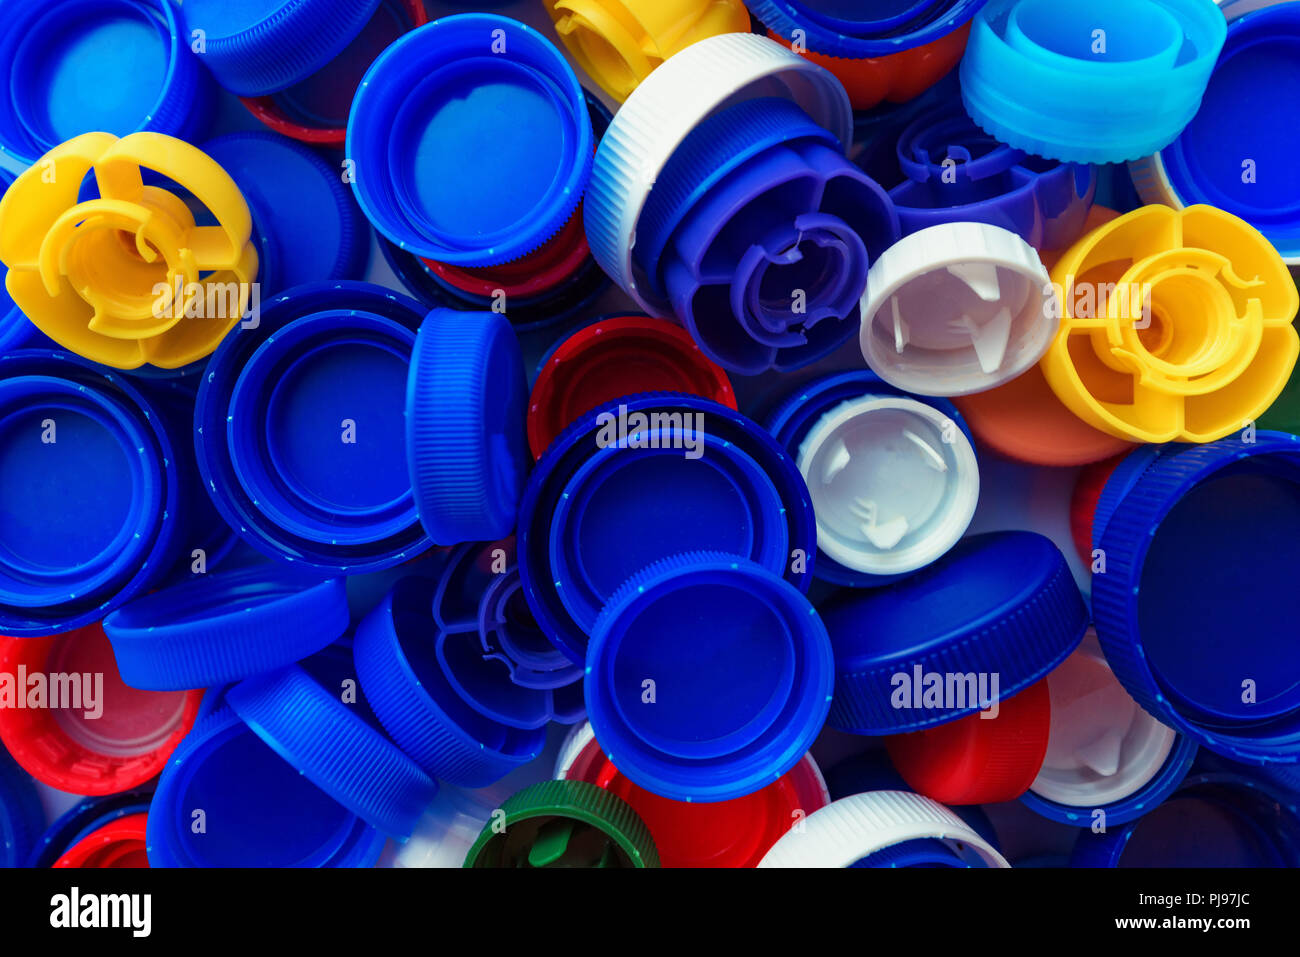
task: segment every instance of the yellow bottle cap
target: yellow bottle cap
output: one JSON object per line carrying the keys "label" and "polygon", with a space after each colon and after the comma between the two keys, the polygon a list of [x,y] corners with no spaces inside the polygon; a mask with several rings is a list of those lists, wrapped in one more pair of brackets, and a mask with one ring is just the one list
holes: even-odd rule
{"label": "yellow bottle cap", "polygon": [[1079,417],[1097,429],[1130,441],[1156,443],[1171,441],[1210,442],[1242,429],[1268,408],[1282,390],[1300,354],[1300,339],[1292,325],[1300,298],[1282,258],[1262,234],[1242,220],[1217,208],[1201,205],[1177,211],[1160,205],[1143,207],[1091,231],[1062,256],[1051,273],[1063,302],[1060,331],[1040,365],[1054,393]]}
{"label": "yellow bottle cap", "polygon": [[603,90],[621,103],[662,61],[699,40],[725,33],[749,33],[750,15],[741,0],[545,0],[546,9],[568,51]]}
{"label": "yellow bottle cap", "polygon": [[[5,286],[16,304],[52,340],[87,359],[117,368],[132,369],[147,363],[175,369],[207,356],[244,315],[258,267],[248,207],[232,179],[204,153],[180,139],[142,131],[120,139],[108,133],[87,133],[59,145],[21,175],[0,200],[0,260],[9,268]],[[198,226],[186,202],[169,190],[143,184],[143,168],[176,182],[217,218],[216,226]],[[93,170],[100,198],[79,202],[82,183]]]}

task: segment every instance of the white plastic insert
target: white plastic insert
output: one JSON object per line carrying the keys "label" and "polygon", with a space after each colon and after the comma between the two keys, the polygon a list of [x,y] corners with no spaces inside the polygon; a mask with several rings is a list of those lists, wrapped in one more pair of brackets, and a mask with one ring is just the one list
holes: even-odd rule
{"label": "white plastic insert", "polygon": [[925,395],[948,396],[971,394],[996,387],[1030,369],[1045,353],[1059,328],[1059,301],[1037,252],[1015,233],[981,223],[950,223],[924,229],[895,243],[872,265],[862,303],[861,349],[869,366],[884,380],[901,389]]}
{"label": "white plastic insert", "polygon": [[816,517],[818,546],[825,555],[851,570],[880,575],[900,574],[920,569],[943,555],[962,537],[974,514],[979,494],[979,473],[974,449],[963,431],[943,412],[915,399],[886,395],[867,395],[846,401],[821,416],[798,449],[798,466],[808,486]]}
{"label": "white plastic insert", "polygon": [[1144,711],[1115,678],[1098,645],[1095,633],[1091,629],[1078,649],[1047,677],[1052,708],[1049,741],[1044,765],[1030,789],[1040,797],[1067,806],[1097,808],[1128,797],[1143,789],[1159,772],[1174,746],[1177,734]]}

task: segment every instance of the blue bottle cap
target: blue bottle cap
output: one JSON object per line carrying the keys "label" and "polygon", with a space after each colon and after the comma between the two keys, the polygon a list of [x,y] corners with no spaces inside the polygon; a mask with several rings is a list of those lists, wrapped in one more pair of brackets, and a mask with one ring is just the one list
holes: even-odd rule
{"label": "blue bottle cap", "polygon": [[976,17],[961,68],[963,102],[974,121],[1000,141],[1035,155],[1079,163],[1115,163],[1139,159],[1167,146],[1186,127],[1196,113],[1227,31],[1224,16],[1210,0],[989,0]]}
{"label": "blue bottle cap", "polygon": [[[1286,164],[1300,147],[1300,134],[1284,108],[1300,99],[1300,6],[1284,3],[1240,17],[1229,24],[1225,45],[1211,76],[1200,110],[1175,141],[1160,152],[1152,172],[1164,180],[1176,205],[1211,204],[1243,219],[1262,232],[1290,264],[1300,263],[1300,189]],[[1239,108],[1245,97],[1258,104],[1247,110]],[[1258,98],[1259,89],[1269,89],[1268,98]]]}
{"label": "blue bottle cap", "polygon": [[[376,228],[399,246],[436,261],[462,265],[495,265],[526,255],[557,233],[578,205],[590,174],[595,144],[582,89],[564,55],[537,31],[509,18],[488,14],[464,14],[446,17],[408,33],[382,53],[368,71],[353,102],[347,133],[348,156],[356,162],[355,190],[360,205]],[[510,136],[502,137],[501,117],[509,117]]]}
{"label": "blue bottle cap", "polygon": [[854,162],[876,181],[886,186],[896,185],[901,179],[897,158],[897,145],[903,130],[922,114],[960,98],[959,69],[955,67],[946,76],[915,98],[904,103],[885,102],[868,110],[855,111],[851,155]]}
{"label": "blue bottle cap", "polygon": [[918,117],[902,132],[897,145],[898,162],[908,179],[890,190],[904,236],[944,222],[981,222],[1015,232],[1036,249],[1055,249],[1071,245],[1080,235],[1097,190],[1097,173],[1091,166],[1027,158],[1024,153],[1002,144],[979,128],[956,104],[948,103]]}
{"label": "blue bottle cap", "polygon": [[347,645],[336,645],[301,663],[243,680],[226,691],[226,702],[264,743],[322,791],[381,832],[401,842],[409,836],[421,814],[437,793],[437,784],[383,734],[365,702],[355,692],[360,675],[354,669]]}
{"label": "blue bottle cap", "polygon": [[103,131],[122,136],[138,131],[151,131],[193,140],[205,126],[211,111],[211,84],[190,49],[189,33],[179,28],[176,6],[166,0],[50,0],[40,3],[6,4],[4,33],[0,40],[0,62],[7,66],[10,93],[0,105],[0,152],[27,167],[60,143],[88,131]]}
{"label": "blue bottle cap", "polygon": [[348,607],[342,579],[322,580],[308,570],[263,564],[193,580],[144,596],[113,613],[103,622],[124,681],[131,687],[154,690],[180,690],[218,685],[276,669],[311,655],[338,639],[348,627]]}
{"label": "blue bottle cap", "polygon": [[193,728],[177,748],[161,775],[150,806],[147,827],[147,853],[151,867],[373,867],[383,849],[385,836],[319,788],[271,748],[228,706],[222,706]]}
{"label": "blue bottle cap", "polygon": [[[586,706],[597,741],[613,763],[633,782],[663,797],[685,801],[722,801],[747,795],[777,780],[800,760],[822,728],[830,702],[834,667],[826,630],[813,607],[798,589],[775,573],[743,557],[717,552],[695,552],[662,559],[634,574],[611,597],[594,626],[587,654]],[[701,666],[700,635],[709,635],[708,656],[720,669]]]}
{"label": "blue bottle cap", "polygon": [[[1294,654],[1294,623],[1300,604],[1288,568],[1300,554],[1300,505],[1294,486],[1300,478],[1300,436],[1260,430],[1249,443],[1234,437],[1203,445],[1181,447],[1153,459],[1103,523],[1094,523],[1094,544],[1105,555],[1105,572],[1093,576],[1093,606],[1097,629],[1107,660],[1130,694],[1160,720],[1220,754],[1248,764],[1293,763],[1300,755],[1300,664]],[[1252,594],[1249,629],[1241,626],[1240,595]]]}
{"label": "blue bottle cap", "polygon": [[373,15],[381,0],[190,0],[181,9],[187,37],[202,30],[203,61],[223,88],[240,96],[256,96],[280,91],[313,74],[345,49]]}
{"label": "blue bottle cap", "polygon": [[866,5],[846,0],[750,0],[748,8],[769,30],[788,39],[798,31],[806,38],[808,49],[824,55],[852,59],[886,56],[929,43],[961,27],[983,6],[986,0],[891,0],[885,5]]}
{"label": "blue bottle cap", "polygon": [[[612,488],[628,496],[650,488],[662,507],[629,509],[602,495],[576,530],[583,536],[566,542],[568,559],[598,577],[596,588],[586,587],[603,602],[626,577],[657,560],[687,551],[737,548],[739,554],[754,554],[754,543],[780,539],[771,523],[783,522],[787,553],[769,567],[804,592],[812,577],[816,528],[807,488],[793,461],[766,431],[736,411],[704,398],[651,392],[610,402],[579,417],[549,445],[529,480],[519,510],[519,563],[525,594],[538,624],[560,650],[576,663],[585,662],[588,632],[574,617],[561,594],[576,583],[562,579],[552,561],[555,519],[566,488],[593,457],[620,467]],[[692,460],[682,448],[669,455],[631,445],[630,439],[649,430],[685,429],[689,422],[692,440],[710,439],[727,451]],[[741,455],[759,466],[747,497],[734,484]],[[619,517],[617,542],[594,520],[602,508]],[[657,475],[670,469],[677,484],[670,499],[664,499]],[[611,587],[613,569],[598,569],[596,555],[616,565],[619,578]],[[766,501],[782,510],[757,515],[747,510]],[[760,473],[776,489],[776,500],[756,485]],[[622,442],[616,456],[605,450]],[[726,455],[733,463],[714,462]]]}
{"label": "blue bottle cap", "polygon": [[1300,819],[1293,796],[1280,791],[1264,778],[1235,773],[1194,769],[1167,800],[1150,812],[1118,828],[1109,828],[1103,832],[1080,831],[1068,863],[1072,867],[1154,867],[1171,868],[1300,867]]}
{"label": "blue bottle cap", "polygon": [[141,789],[101,797],[83,798],[58,817],[36,840],[25,863],[13,865],[31,868],[50,868],[69,849],[91,833],[119,818],[148,811],[152,798],[152,792]]}
{"label": "blue bottle cap", "polygon": [[0,867],[7,868],[24,866],[36,845],[44,824],[44,813],[31,777],[25,772],[0,747]]}
{"label": "blue bottle cap", "polygon": [[[971,432],[953,404],[945,399],[915,396],[892,387],[868,369],[827,375],[805,384],[786,398],[767,420],[767,428],[799,464],[818,513],[819,554],[814,573],[822,581],[850,587],[875,587],[899,580],[941,555],[961,537],[973,516],[980,484]],[[835,551],[871,568],[852,568],[829,556],[822,544],[831,544]],[[873,515],[869,530],[862,532],[864,507]],[[842,457],[844,452],[856,452],[862,464],[853,469],[853,455]],[[828,449],[838,468],[826,469]],[[878,431],[869,421],[874,418],[885,431]],[[918,497],[915,491],[929,487],[926,496]],[[892,523],[902,534],[886,531]]]}
{"label": "blue bottle cap", "polygon": [[418,765],[445,783],[475,788],[487,786],[540,755],[545,745],[545,721],[534,727],[513,726],[481,712],[477,699],[469,700],[463,694],[469,664],[460,659],[461,681],[450,679],[455,672],[445,649],[448,631],[432,615],[447,599],[447,590],[464,587],[464,578],[453,575],[438,585],[420,578],[403,578],[358,627],[354,646],[356,670],[366,697],[383,727]]}
{"label": "blue bottle cap", "polygon": [[248,542],[265,554],[323,570],[356,573],[391,567],[423,551],[430,543],[417,519],[407,469],[403,417],[408,366],[416,330],[425,310],[413,300],[365,282],[335,281],[298,286],[272,299],[262,310],[258,326],[239,329],[226,338],[210,360],[195,405],[195,447],[200,471],[221,515]]}
{"label": "blue bottle cap", "polygon": [[975,857],[975,863],[969,862],[949,844],[934,838],[907,841],[878,850],[848,866],[855,868],[968,868],[974,866],[985,867],[984,863]]}
{"label": "blue bottle cap", "polygon": [[514,529],[520,496],[530,460],[525,428],[528,391],[520,345],[507,318],[492,312],[471,314],[435,308],[421,325],[410,365],[406,391],[406,441],[411,483],[420,520],[434,542],[444,545],[502,539]]}
{"label": "blue bottle cap", "polygon": [[223,168],[235,182],[249,206],[259,255],[259,282],[266,297],[303,283],[329,279],[359,279],[364,274],[369,253],[369,228],[340,174],[310,149],[269,131],[236,132],[208,141],[200,148]]}
{"label": "blue bottle cap", "polygon": [[185,525],[175,441],[168,433],[167,417],[123,376],[61,352],[22,350],[0,356],[0,481],[4,482],[8,515],[0,545],[0,633],[17,636],[54,635],[96,621],[162,579],[175,564]]}
{"label": "blue bottle cap", "polygon": [[[837,678],[828,724],[859,734],[885,735],[943,724],[989,706],[989,701],[1010,697],[1047,674],[1069,654],[1082,638],[1089,622],[1086,605],[1059,549],[1046,536],[1017,531],[983,534],[964,539],[943,558],[909,578],[874,592],[841,592],[822,611],[835,650]],[[984,695],[985,702],[968,700],[967,689]]]}

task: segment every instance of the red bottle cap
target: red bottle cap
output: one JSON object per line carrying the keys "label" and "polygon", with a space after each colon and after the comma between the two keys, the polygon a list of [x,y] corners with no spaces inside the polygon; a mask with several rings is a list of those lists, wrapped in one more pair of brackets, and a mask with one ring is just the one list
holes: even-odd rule
{"label": "red bottle cap", "polygon": [[621,774],[602,751],[591,734],[589,724],[577,727],[571,741],[579,744],[578,753],[561,776],[569,780],[584,780],[612,792],[632,807],[649,828],[663,867],[755,867],[775,842],[807,816],[829,803],[829,797],[819,769],[809,754],[770,786],[740,798],[716,803],[682,802],[665,798],[639,787]]}
{"label": "red bottle cap", "polygon": [[943,804],[960,805],[991,803],[1015,800],[1025,793],[1038,775],[1046,755],[1050,726],[1050,697],[1046,680],[1041,680],[1000,703],[996,717],[986,719],[981,711],[927,730],[888,737],[885,744],[893,764],[912,789]]}
{"label": "red bottle cap", "polygon": [[474,295],[491,298],[500,290],[507,298],[541,295],[553,289],[575,274],[590,254],[580,207],[558,234],[537,250],[521,258],[498,266],[468,268],[422,259],[433,272],[455,288]]}
{"label": "red bottle cap", "polygon": [[98,623],[61,635],[42,638],[0,637],[0,740],[16,761],[37,780],[62,791],[91,796],[114,794],[139,786],[159,773],[174,749],[194,723],[204,690],[160,692],[128,688],[119,674],[110,643]]}
{"label": "red bottle cap", "polygon": [[1070,505],[1070,529],[1076,549],[1085,565],[1091,565],[1093,548],[1091,536],[1093,519],[1100,497],[1109,478],[1126,454],[1122,454],[1090,465],[1081,470],[1077,478]]}
{"label": "red bottle cap", "polygon": [[149,868],[146,850],[146,827],[148,815],[145,811],[119,818],[92,832],[67,850],[51,867],[58,868]]}
{"label": "red bottle cap", "polygon": [[557,347],[540,372],[531,393],[527,429],[530,447],[535,458],[539,458],[553,439],[579,416],[611,400],[640,393],[664,391],[695,394],[737,409],[736,397],[725,371],[704,355],[687,331],[669,321],[642,316],[608,318],[577,331]]}

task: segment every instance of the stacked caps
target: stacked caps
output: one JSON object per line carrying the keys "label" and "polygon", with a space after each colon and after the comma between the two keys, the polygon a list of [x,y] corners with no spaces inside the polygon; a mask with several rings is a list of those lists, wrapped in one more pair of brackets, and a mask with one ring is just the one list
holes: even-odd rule
{"label": "stacked caps", "polygon": [[[901,0],[869,6],[826,0],[545,0],[534,27],[490,13],[430,17],[412,0],[77,1],[74,21],[22,12],[0,51],[14,94],[0,112],[0,159],[21,173],[0,178],[0,258],[9,270],[0,310],[0,673],[103,675],[100,703],[0,708],[0,863],[64,867],[375,866],[384,854],[400,867],[1007,867],[1010,854],[979,805],[1015,801],[1069,838],[1072,864],[1295,863],[1300,836],[1294,804],[1300,735],[1289,567],[1300,536],[1300,438],[1258,426],[1297,365],[1286,124],[1231,108],[1240,91],[1293,60],[1294,4],[1220,14],[1208,0]],[[1081,464],[1070,524],[1085,571],[1005,506],[1022,474],[1064,490]],[[86,797],[47,826],[33,782]],[[214,79],[246,127],[208,129]],[[1114,182],[1127,161],[1142,197],[1167,204],[1128,209]],[[91,63],[103,74],[90,103],[66,96]],[[858,751],[824,780],[811,749]],[[217,317],[202,312],[216,283],[236,291]]]}

